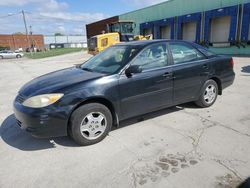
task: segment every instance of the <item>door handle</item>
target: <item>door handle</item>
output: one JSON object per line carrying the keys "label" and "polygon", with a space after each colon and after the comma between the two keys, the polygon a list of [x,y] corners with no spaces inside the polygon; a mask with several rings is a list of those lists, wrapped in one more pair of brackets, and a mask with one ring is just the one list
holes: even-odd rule
{"label": "door handle", "polygon": [[205,64],[201,67],[204,69],[208,69],[208,65],[206,64]]}
{"label": "door handle", "polygon": [[163,74],[163,77],[168,78],[172,77],[173,75],[173,73],[171,72],[167,72]]}

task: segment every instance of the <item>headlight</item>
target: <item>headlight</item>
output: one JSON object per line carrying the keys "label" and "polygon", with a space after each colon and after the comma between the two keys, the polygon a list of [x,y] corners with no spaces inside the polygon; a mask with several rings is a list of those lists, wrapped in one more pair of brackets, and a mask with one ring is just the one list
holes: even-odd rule
{"label": "headlight", "polygon": [[22,103],[24,106],[34,108],[40,108],[45,107],[54,103],[60,99],[65,94],[59,93],[55,93],[53,94],[46,94],[34,96],[29,98]]}

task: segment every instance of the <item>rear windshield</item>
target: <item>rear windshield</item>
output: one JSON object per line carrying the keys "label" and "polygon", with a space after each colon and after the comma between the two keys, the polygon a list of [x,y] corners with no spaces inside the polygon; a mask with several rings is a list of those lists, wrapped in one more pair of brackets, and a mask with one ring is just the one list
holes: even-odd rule
{"label": "rear windshield", "polygon": [[86,62],[80,66],[83,70],[102,73],[107,74],[112,74],[117,72],[123,68],[138,52],[140,48],[128,46],[113,46],[107,49],[94,56]]}
{"label": "rear windshield", "polygon": [[209,57],[216,56],[216,53],[213,52],[209,50],[209,49],[194,43],[195,47],[206,56]]}

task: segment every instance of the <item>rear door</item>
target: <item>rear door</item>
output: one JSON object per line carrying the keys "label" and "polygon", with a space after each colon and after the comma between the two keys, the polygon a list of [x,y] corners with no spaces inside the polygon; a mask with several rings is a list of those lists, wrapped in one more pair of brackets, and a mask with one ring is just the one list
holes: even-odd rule
{"label": "rear door", "polygon": [[208,59],[194,47],[188,43],[180,42],[173,42],[169,44],[169,46],[171,51],[173,63],[173,74],[174,82],[173,91],[174,89],[173,99],[175,104],[179,103],[188,102],[194,100],[196,100],[199,95],[200,90],[204,82],[207,78],[209,73],[209,66]]}
{"label": "rear door", "polygon": [[141,73],[134,74],[130,77],[128,77],[124,74],[121,75],[119,81],[119,91],[121,98],[121,107],[124,119],[149,112],[155,109],[160,108],[164,106],[168,106],[172,104],[173,84],[172,73],[172,69],[169,65],[169,54],[167,53],[166,42],[161,43],[153,44],[148,47],[141,52],[133,61],[132,59],[131,65],[139,65],[142,69]]}

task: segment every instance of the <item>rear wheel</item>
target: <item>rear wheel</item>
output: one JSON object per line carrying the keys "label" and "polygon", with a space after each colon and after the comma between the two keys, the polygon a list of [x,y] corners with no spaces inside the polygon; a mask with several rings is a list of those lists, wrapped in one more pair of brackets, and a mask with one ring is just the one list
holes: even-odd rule
{"label": "rear wheel", "polygon": [[218,87],[217,83],[213,80],[207,80],[203,86],[201,91],[199,99],[196,102],[195,100],[196,105],[197,105],[204,108],[213,105],[217,98],[218,92]]}
{"label": "rear wheel", "polygon": [[107,107],[101,104],[97,103],[90,103],[82,106],[75,110],[72,115],[70,121],[70,135],[76,143],[80,144],[81,145],[89,145],[97,143],[104,139],[106,137],[110,130],[112,125],[112,117],[111,113]]}
{"label": "rear wheel", "polygon": [[16,55],[16,58],[21,58],[21,55],[17,54],[19,55]]}

